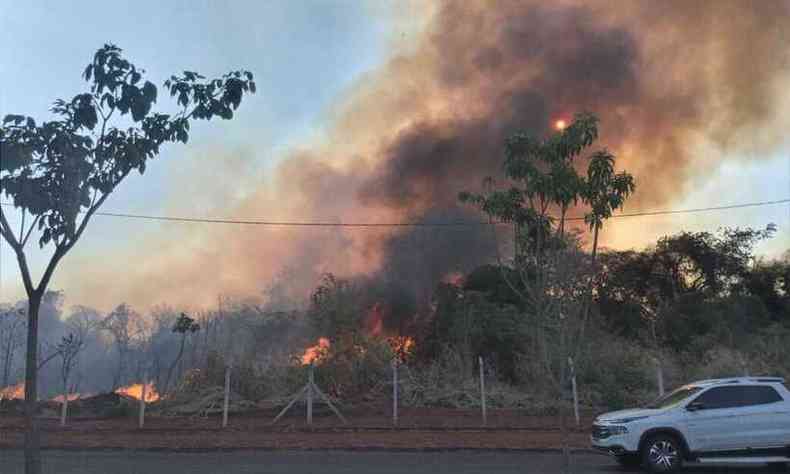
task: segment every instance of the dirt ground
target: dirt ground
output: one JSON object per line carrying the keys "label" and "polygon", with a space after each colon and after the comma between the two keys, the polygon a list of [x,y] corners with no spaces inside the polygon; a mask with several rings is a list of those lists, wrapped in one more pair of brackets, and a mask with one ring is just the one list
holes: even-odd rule
{"label": "dirt ground", "polygon": [[[230,416],[228,429],[220,429],[220,418],[147,416],[144,429],[137,428],[137,417],[103,419],[73,419],[64,427],[60,427],[57,419],[42,419],[42,446],[46,448],[73,449],[99,448],[189,450],[250,449],[540,449],[553,449],[562,446],[557,417],[528,416],[516,410],[493,410],[489,413],[487,426],[483,427],[479,411],[447,409],[401,409],[398,428],[393,428],[391,414],[367,410],[349,411],[344,413],[350,424],[345,425],[329,413],[318,411],[312,427],[306,425],[303,412],[296,412],[280,420],[277,425],[270,425],[276,413],[265,411]],[[24,424],[21,416],[0,416],[0,449],[22,447]],[[574,425],[568,434],[571,447],[585,448],[589,446],[590,417],[585,417],[577,429]],[[576,424],[569,418],[569,425]]]}

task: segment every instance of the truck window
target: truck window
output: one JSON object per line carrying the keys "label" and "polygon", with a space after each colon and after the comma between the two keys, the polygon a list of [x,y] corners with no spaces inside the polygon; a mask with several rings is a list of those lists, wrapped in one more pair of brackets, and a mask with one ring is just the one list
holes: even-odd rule
{"label": "truck window", "polygon": [[713,409],[730,408],[743,406],[744,402],[741,387],[737,386],[723,386],[721,387],[714,387],[703,393],[693,401],[703,404],[704,409]]}
{"label": "truck window", "polygon": [[743,386],[742,388],[746,405],[755,405],[768,404],[783,401],[782,397],[778,393],[772,386]]}
{"label": "truck window", "polygon": [[682,387],[659,398],[647,406],[647,408],[656,409],[662,409],[671,407],[681,402],[701,390],[700,387],[693,386],[687,387]]}
{"label": "truck window", "polygon": [[693,401],[702,403],[704,409],[711,409],[730,408],[759,405],[768,404],[778,402],[783,400],[776,390],[769,386],[747,385],[745,386],[727,386],[715,387],[705,392]]}

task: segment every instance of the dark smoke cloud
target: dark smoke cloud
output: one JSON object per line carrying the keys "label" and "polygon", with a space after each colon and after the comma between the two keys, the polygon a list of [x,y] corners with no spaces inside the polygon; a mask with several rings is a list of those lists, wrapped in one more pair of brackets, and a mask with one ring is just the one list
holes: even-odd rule
{"label": "dark smoke cloud", "polygon": [[[789,94],[780,84],[790,78],[787,35],[790,30],[790,2],[766,0],[760,2],[683,0],[654,2],[447,1],[428,8],[433,16],[412,51],[395,53],[386,65],[360,82],[336,116],[327,144],[307,145],[284,163],[273,179],[260,184],[261,190],[238,205],[236,214],[277,218],[379,222],[410,220],[480,219],[474,211],[458,206],[458,191],[478,189],[485,175],[501,176],[503,139],[519,129],[545,135],[553,121],[584,110],[598,114],[602,121],[600,146],[608,146],[618,157],[618,168],[634,173],[639,191],[629,203],[629,209],[655,207],[677,198],[689,176],[704,172],[723,156],[771,151],[779,143],[790,121],[781,109]],[[407,229],[315,231],[284,229],[252,230],[243,236],[223,230],[211,230],[191,243],[218,260],[216,274],[201,280],[199,292],[178,275],[193,275],[200,264],[191,254],[154,263],[125,291],[150,298],[150,289],[163,269],[172,292],[157,297],[195,300],[194,295],[204,293],[210,302],[218,292],[253,292],[285,266],[291,268],[291,284],[307,293],[323,270],[344,275],[371,275],[403,281],[421,300],[442,275],[489,261],[493,250],[485,228],[460,230]],[[188,296],[177,290],[190,287]]]}

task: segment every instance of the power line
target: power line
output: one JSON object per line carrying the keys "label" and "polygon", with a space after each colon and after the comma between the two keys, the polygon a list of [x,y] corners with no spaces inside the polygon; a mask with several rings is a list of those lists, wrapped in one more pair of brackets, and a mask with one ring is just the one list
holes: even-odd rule
{"label": "power line", "polygon": [[[94,214],[99,216],[132,219],[149,220],[169,222],[248,225],[304,227],[453,227],[490,225],[490,222],[480,221],[419,222],[350,223],[346,222],[317,221],[313,222],[305,221],[277,221],[253,219],[213,218],[202,218],[175,216],[166,216],[98,211]],[[611,217],[615,218],[640,217],[677,214],[685,214],[764,206],[790,203],[790,198],[777,200],[745,203],[698,208],[645,211],[616,214]],[[583,216],[566,217],[566,221],[583,221]],[[1,205],[14,207],[12,203],[0,203]],[[494,224],[508,224],[505,222],[494,222]]]}

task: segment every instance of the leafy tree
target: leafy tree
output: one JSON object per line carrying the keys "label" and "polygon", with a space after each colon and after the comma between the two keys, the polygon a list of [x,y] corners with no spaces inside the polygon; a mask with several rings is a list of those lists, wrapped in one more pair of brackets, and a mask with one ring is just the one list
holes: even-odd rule
{"label": "leafy tree", "polygon": [[[91,219],[120,183],[132,172],[144,173],[149,160],[158,156],[164,144],[189,141],[190,124],[195,120],[231,119],[245,94],[256,92],[252,72],[235,71],[210,80],[195,72],[185,71],[164,81],[164,88],[175,101],[180,110],[173,114],[154,112],[154,106],[159,98],[157,86],[144,78],[145,72],[127,60],[117,46],[108,43],[97,51],[82,74],[89,87],[69,100],[57,99],[51,109],[54,119],[38,124],[33,118],[22,115],[6,115],[0,129],[1,181],[0,194],[10,199],[21,214],[21,229],[12,229],[4,210],[0,207],[0,232],[15,254],[29,302],[26,371],[26,473],[40,473],[38,431],[34,416],[37,388],[36,349],[38,345],[38,316],[41,300],[59,263],[82,236]],[[39,247],[51,246],[54,250],[39,280],[33,281],[25,251],[34,230],[40,231]]]}
{"label": "leafy tree", "polygon": [[665,296],[674,296],[691,292],[699,292],[709,297],[726,294],[737,291],[743,278],[749,273],[753,258],[753,247],[759,241],[771,237],[775,231],[775,225],[769,225],[763,230],[731,228],[724,228],[719,235],[708,232],[684,232],[660,239],[656,246],[654,254],[656,269],[666,283],[661,287]]}
{"label": "leafy tree", "polygon": [[[489,189],[483,194],[461,192],[460,201],[475,204],[492,219],[513,224],[515,232],[515,251],[511,269],[507,271],[500,261],[504,279],[522,302],[521,306],[536,316],[538,330],[550,319],[569,312],[556,297],[562,291],[577,291],[557,279],[557,275],[568,271],[565,253],[574,254],[576,242],[572,236],[565,235],[565,223],[569,206],[582,200],[590,205],[591,209],[586,218],[595,234],[593,246],[593,264],[597,245],[597,233],[603,222],[611,216],[614,209],[621,207],[634,188],[633,177],[624,172],[618,174],[614,172],[614,156],[605,149],[595,152],[588,160],[586,180],[576,173],[577,159],[598,137],[598,119],[594,114],[582,113],[576,115],[573,122],[566,128],[545,138],[537,138],[523,131],[510,137],[505,144],[504,173],[511,185],[504,189]],[[589,304],[579,306],[585,322]],[[561,212],[558,219],[550,215],[556,208]],[[592,282],[591,278],[587,286],[590,295]],[[518,279],[511,278],[514,272],[519,275]],[[536,341],[542,341],[544,337],[535,337]],[[489,178],[486,183],[490,185],[494,182]]]}
{"label": "leafy tree", "polygon": [[635,186],[633,176],[626,172],[614,173],[615,156],[605,149],[592,154],[587,171],[587,179],[583,186],[582,194],[584,200],[590,207],[590,211],[585,215],[585,219],[593,233],[592,259],[595,264],[597,252],[599,232],[605,220],[611,218],[614,211],[622,207],[628,196],[634,192]]}
{"label": "leafy tree", "polygon": [[743,279],[744,290],[763,301],[772,318],[778,322],[790,323],[790,260],[776,260],[774,261],[757,261]]}
{"label": "leafy tree", "polygon": [[[535,358],[543,361],[545,374],[560,396],[564,395],[571,356],[577,351],[583,338],[592,288],[591,269],[581,260],[578,240],[565,233],[566,212],[572,204],[582,200],[592,207],[588,219],[596,235],[604,220],[610,217],[615,208],[620,207],[633,189],[633,178],[626,173],[614,174],[614,156],[604,149],[596,152],[588,159],[587,180],[577,175],[575,162],[598,137],[598,119],[594,114],[580,113],[568,127],[545,138],[538,138],[522,131],[508,138],[505,145],[504,173],[510,185],[503,189],[494,189],[495,182],[489,177],[485,182],[489,187],[484,194],[460,193],[459,200],[478,206],[493,221],[512,223],[514,227],[514,257],[511,268],[519,277],[517,282],[509,278],[511,271],[503,270],[503,277],[522,302],[520,306],[533,316]],[[573,313],[583,315],[576,323],[569,316]],[[560,212],[559,221],[551,215],[557,208]],[[597,242],[596,236],[593,251],[593,265]],[[500,266],[505,268],[500,258]]]}
{"label": "leafy tree", "polygon": [[[544,139],[537,138],[526,132],[519,132],[508,138],[505,144],[504,174],[511,184],[507,189],[492,190],[482,195],[464,191],[458,195],[462,202],[474,204],[491,217],[514,225],[516,238],[515,259],[530,257],[539,262],[544,253],[543,248],[551,237],[550,228],[555,219],[550,216],[553,206],[559,207],[561,212],[557,233],[564,233],[567,208],[583,196],[584,182],[576,173],[573,161],[598,138],[598,119],[590,113],[577,114],[574,120],[567,128]],[[496,185],[492,178],[487,178],[485,182],[490,186]]]}
{"label": "leafy tree", "polygon": [[422,356],[429,358],[437,358],[449,347],[459,355],[464,376],[472,376],[476,365],[477,355],[483,355],[495,359],[499,373],[509,380],[515,381],[515,367],[517,354],[523,351],[524,342],[527,337],[526,325],[516,306],[512,304],[503,304],[492,297],[494,294],[477,291],[447,283],[441,283],[436,289],[434,296],[434,309],[427,337],[418,346]]}
{"label": "leafy tree", "polygon": [[[774,302],[773,293],[777,288],[771,272],[766,275],[760,266],[753,266],[753,247],[755,243],[772,235],[774,228],[770,226],[764,230],[744,229],[723,229],[718,235],[708,232],[683,232],[661,238],[655,246],[642,251],[608,252],[603,257],[603,275],[597,292],[599,305],[612,323],[624,334],[636,337],[641,320],[645,323],[651,345],[656,348],[667,343],[679,350],[685,349],[692,340],[719,327],[746,327],[739,313],[750,314],[752,324],[760,324],[759,315],[765,313],[765,308],[754,308],[754,301],[744,297],[749,295],[761,297],[765,307]],[[734,308],[751,308],[744,312],[734,311]]]}
{"label": "leafy tree", "polygon": [[[475,269],[464,278],[463,289],[469,291],[477,291],[486,295],[487,299],[500,305],[519,305],[521,302],[518,296],[508,284],[508,281],[518,282],[517,275],[510,268],[503,269],[495,265],[486,264]],[[510,274],[507,278],[503,276],[503,272],[509,272]]]}

